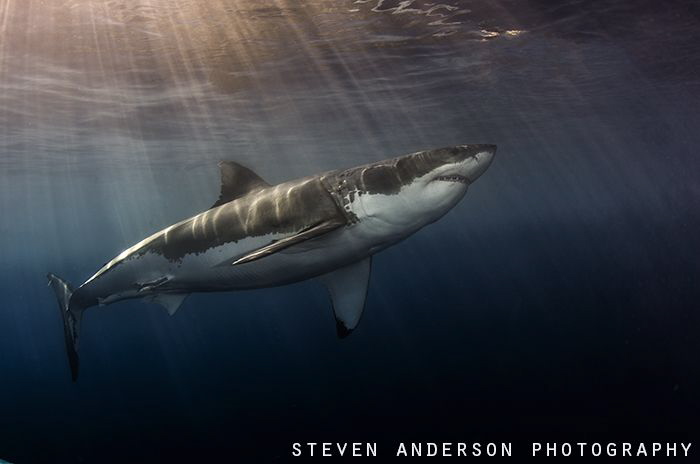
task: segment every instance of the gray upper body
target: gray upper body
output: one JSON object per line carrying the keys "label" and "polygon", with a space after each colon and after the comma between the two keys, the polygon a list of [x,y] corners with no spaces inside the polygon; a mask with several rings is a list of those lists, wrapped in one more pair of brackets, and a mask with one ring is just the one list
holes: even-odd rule
{"label": "gray upper body", "polygon": [[470,184],[487,169],[495,152],[495,145],[463,145],[415,153],[350,169],[334,171],[271,186],[250,170],[232,162],[221,162],[222,178],[221,196],[211,209],[161,230],[124,251],[105,265],[73,293],[72,299],[84,307],[132,298],[152,299],[174,312],[187,294],[195,292],[247,289],[281,285],[340,271],[333,280],[337,292],[354,285],[346,281],[359,273],[366,284],[369,274],[369,256],[403,239],[442,216],[462,198]]}

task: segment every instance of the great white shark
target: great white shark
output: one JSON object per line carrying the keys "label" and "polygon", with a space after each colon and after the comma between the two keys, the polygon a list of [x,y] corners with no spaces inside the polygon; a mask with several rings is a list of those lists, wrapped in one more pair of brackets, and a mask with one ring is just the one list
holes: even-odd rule
{"label": "great white shark", "polygon": [[370,273],[372,255],[402,240],[441,217],[459,202],[469,187],[490,165],[496,151],[496,145],[472,144],[422,151],[349,169],[332,171],[271,186],[251,170],[234,162],[221,162],[221,191],[218,201],[209,209],[157,232],[120,253],[77,288],[50,272],[47,277],[56,295],[63,320],[66,348],[73,381],[77,379],[79,366],[78,349],[82,315],[87,308],[139,297],[161,304],[172,316],[190,293],[240,290],[278,286],[318,277],[330,293],[338,336],[344,338],[357,327],[364,308]]}

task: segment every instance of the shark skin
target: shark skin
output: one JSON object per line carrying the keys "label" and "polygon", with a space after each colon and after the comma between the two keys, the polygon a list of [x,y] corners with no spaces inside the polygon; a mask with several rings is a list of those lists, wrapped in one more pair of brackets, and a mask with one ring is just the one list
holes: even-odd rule
{"label": "shark skin", "polygon": [[120,253],[77,288],[52,273],[48,274],[49,285],[55,290],[64,324],[65,343],[73,380],[77,379],[79,367],[78,349],[81,319],[86,308],[137,298],[162,304],[172,316],[190,293],[265,288],[317,278],[326,286],[331,297],[338,336],[344,338],[358,325],[365,304],[373,254],[401,241],[444,215],[462,199],[470,185],[487,170],[496,152],[496,145],[477,144],[456,146],[418,152],[349,169],[332,171],[271,186],[249,169],[231,161],[220,163],[222,184],[220,197],[211,208],[157,232]]}

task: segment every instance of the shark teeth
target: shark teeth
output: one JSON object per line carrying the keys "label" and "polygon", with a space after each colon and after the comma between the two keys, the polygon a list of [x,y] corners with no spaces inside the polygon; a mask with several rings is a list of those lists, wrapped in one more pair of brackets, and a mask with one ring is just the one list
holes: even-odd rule
{"label": "shark teeth", "polygon": [[470,183],[466,177],[459,175],[449,175],[447,176],[438,176],[435,180],[445,181],[450,182],[457,182],[466,184]]}

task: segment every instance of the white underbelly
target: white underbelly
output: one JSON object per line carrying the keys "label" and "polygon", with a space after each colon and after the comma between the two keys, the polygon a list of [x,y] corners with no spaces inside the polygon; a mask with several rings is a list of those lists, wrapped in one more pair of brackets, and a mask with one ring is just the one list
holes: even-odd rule
{"label": "white underbelly", "polygon": [[364,258],[391,244],[369,236],[360,224],[336,230],[321,237],[298,244],[263,258],[243,264],[231,265],[231,263],[252,250],[269,244],[273,237],[264,237],[251,249],[251,243],[228,244],[198,255],[186,257],[173,273],[172,286],[197,291],[206,291],[248,289],[282,285],[316,277]]}

